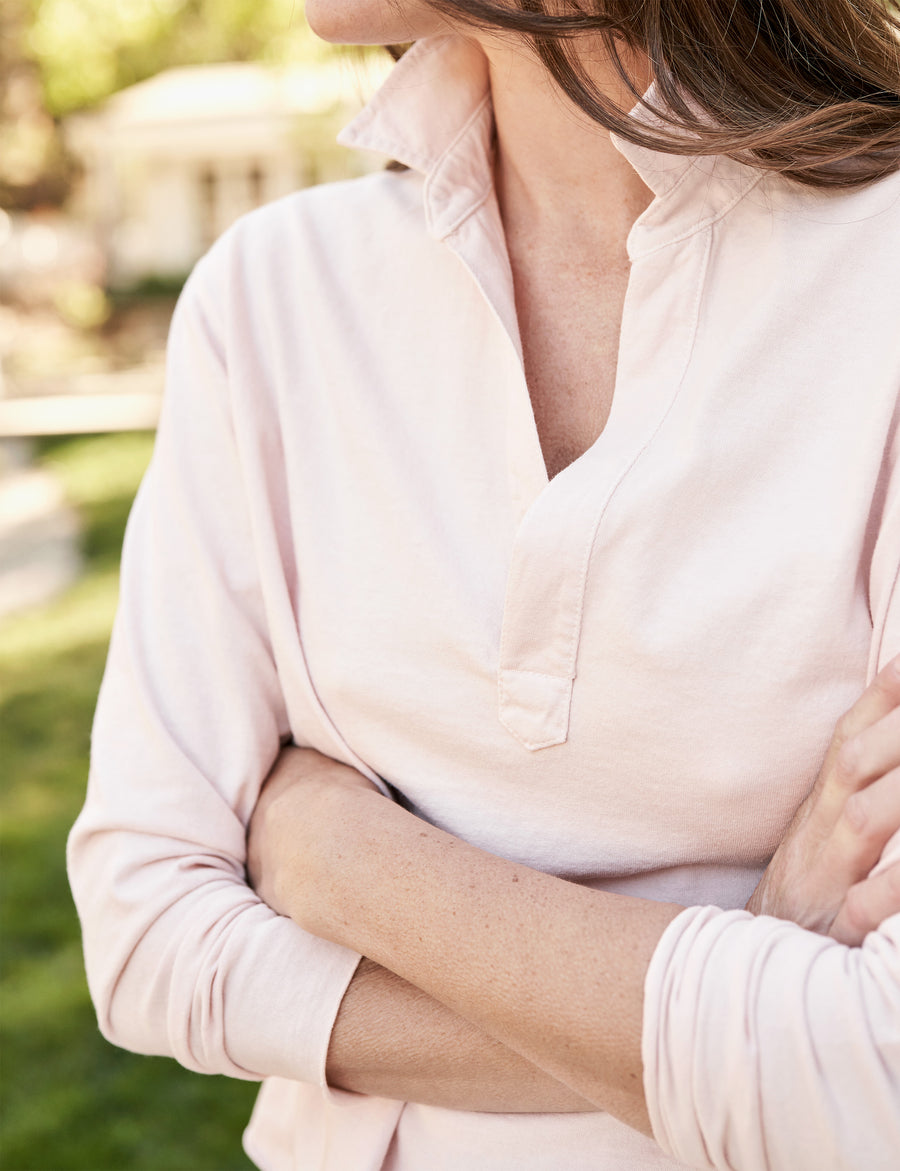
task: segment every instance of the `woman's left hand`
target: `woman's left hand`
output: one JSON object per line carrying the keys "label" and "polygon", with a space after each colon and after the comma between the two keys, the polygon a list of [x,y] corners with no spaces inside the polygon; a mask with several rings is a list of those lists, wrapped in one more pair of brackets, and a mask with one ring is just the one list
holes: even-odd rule
{"label": "woman's left hand", "polygon": [[304,864],[311,865],[314,848],[320,838],[321,818],[328,815],[321,805],[335,786],[381,796],[380,790],[358,771],[313,750],[289,744],[283,748],[262,787],[247,829],[247,871],[250,884],[263,901],[280,914],[290,916],[299,881],[304,871]]}
{"label": "woman's left hand", "polygon": [[900,912],[900,862],[895,862],[851,887],[844,899],[837,915],[829,930],[829,936],[849,946],[858,946],[869,933],[875,930],[889,917]]}
{"label": "woman's left hand", "polygon": [[884,667],[852,708],[839,721],[815,786],[797,813],[746,908],[752,912],[787,919],[819,934],[828,934],[849,945],[857,945],[888,916],[900,911],[900,869],[894,864],[872,875],[887,842],[900,828],[900,657]]}

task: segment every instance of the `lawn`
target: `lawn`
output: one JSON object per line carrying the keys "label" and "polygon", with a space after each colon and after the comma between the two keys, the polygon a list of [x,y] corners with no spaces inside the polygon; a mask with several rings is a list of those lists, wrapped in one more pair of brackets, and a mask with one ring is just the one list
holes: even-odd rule
{"label": "lawn", "polygon": [[191,1074],[167,1059],[139,1057],[113,1048],[98,1034],[82,968],[78,923],[65,876],[65,836],[82,803],[87,772],[90,725],[116,602],[118,560],[127,513],[153,446],[150,434],[126,434],[46,441],[38,458],[58,474],[83,521],[84,576],[54,603],[0,623],[0,864],[0,1006],[2,1033],[0,1064],[0,1169],[6,1171],[247,1171],[252,1167],[240,1149],[240,1135],[257,1089],[253,1084]]}

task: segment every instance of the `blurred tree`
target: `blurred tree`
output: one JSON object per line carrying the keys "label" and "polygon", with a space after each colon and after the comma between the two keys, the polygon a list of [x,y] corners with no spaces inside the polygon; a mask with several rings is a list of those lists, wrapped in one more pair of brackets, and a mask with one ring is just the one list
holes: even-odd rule
{"label": "blurred tree", "polygon": [[31,17],[31,0],[5,0],[0,6],[0,207],[17,207],[23,202],[28,206],[38,203],[58,203],[65,193],[68,177],[54,121],[45,108],[39,68],[26,54],[25,41]]}
{"label": "blurred tree", "polygon": [[25,39],[26,55],[39,66],[47,110],[55,117],[92,105],[119,89],[143,79],[167,67],[221,61],[296,59],[319,54],[319,44],[304,24],[301,0],[14,0],[30,9],[30,20]]}
{"label": "blurred tree", "polygon": [[171,66],[238,60],[292,61],[318,59],[332,51],[311,35],[304,21],[302,0],[1,0],[0,5],[0,207],[25,208],[44,203],[61,203],[72,175],[57,133],[59,119],[74,111],[94,105],[111,94]]}

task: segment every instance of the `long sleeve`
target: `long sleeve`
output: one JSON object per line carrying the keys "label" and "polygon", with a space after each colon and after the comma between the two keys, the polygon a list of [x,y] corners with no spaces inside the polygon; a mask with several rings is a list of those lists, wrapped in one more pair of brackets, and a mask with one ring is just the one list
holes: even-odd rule
{"label": "long sleeve", "polygon": [[894,916],[856,950],[777,920],[708,908],[690,908],[673,921],[656,950],[647,979],[644,1040],[645,1083],[655,1138],[667,1153],[691,1166],[753,1171],[893,1171],[900,1151],[900,916]]}
{"label": "long sleeve", "polygon": [[261,784],[289,731],[277,661],[273,652],[232,402],[216,289],[222,274],[208,255],[196,268],[179,299],[170,332],[165,400],[154,455],[130,516],[124,545],[120,601],[94,724],[87,802],[68,840],[70,880],[82,924],[89,984],[103,1034],[117,1045],[145,1053],[170,1055],[192,1070],[250,1078],[277,1075],[324,1084],[324,1064],[332,1021],[359,956],[305,933],[261,903],[245,881],[245,826]]}
{"label": "long sleeve", "polygon": [[[858,948],[851,949],[782,921],[711,907],[691,907],[673,920],[657,947],[646,979],[643,1042],[646,1093],[655,1137],[665,1152],[692,1166],[751,1171],[894,1171],[900,1161],[900,914],[891,917]],[[874,509],[877,521],[870,572],[870,604],[874,625],[870,677],[900,650],[900,591],[897,568],[900,557],[900,450],[895,439]],[[900,836],[897,832],[886,847],[879,866],[900,860]]]}

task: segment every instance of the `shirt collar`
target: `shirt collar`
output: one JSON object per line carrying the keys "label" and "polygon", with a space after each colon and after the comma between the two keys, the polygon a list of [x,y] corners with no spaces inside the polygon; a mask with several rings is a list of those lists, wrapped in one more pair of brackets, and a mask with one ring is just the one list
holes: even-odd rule
{"label": "shirt collar", "polygon": [[[426,38],[412,45],[365,108],[339,135],[340,144],[384,153],[425,176],[425,208],[429,231],[443,239],[487,199],[492,189],[493,117],[487,61],[477,46],[463,37],[451,34]],[[612,142],[657,198],[638,220],[629,243],[629,252],[645,252],[707,225],[733,207],[761,178],[760,171],[720,156],[682,156],[651,150],[612,135]],[[655,119],[640,102],[630,114],[650,126]],[[653,86],[644,97],[653,105]]]}
{"label": "shirt collar", "polygon": [[459,35],[442,35],[417,41],[395,65],[387,79],[362,112],[340,133],[338,140],[342,145],[381,152],[425,175],[425,204],[429,230],[442,239],[488,197],[493,185],[492,165],[493,120],[487,62],[478,48]]}

